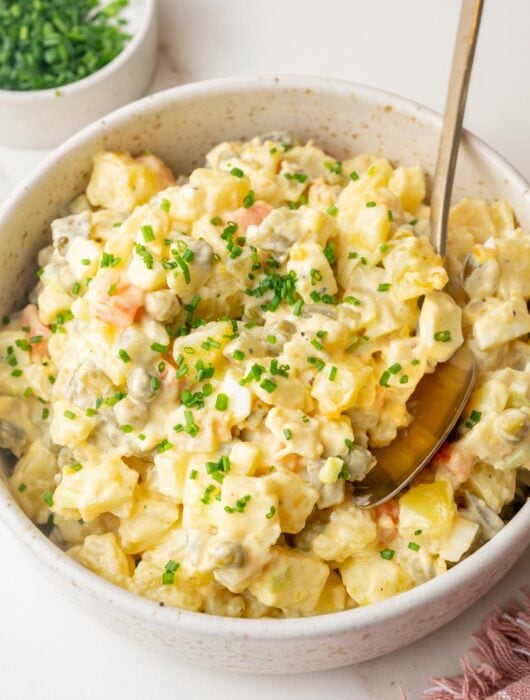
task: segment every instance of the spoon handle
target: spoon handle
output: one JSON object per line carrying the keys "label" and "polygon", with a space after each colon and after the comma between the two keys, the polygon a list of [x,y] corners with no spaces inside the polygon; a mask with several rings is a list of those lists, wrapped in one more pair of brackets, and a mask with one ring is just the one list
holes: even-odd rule
{"label": "spoon handle", "polygon": [[443,123],[440,139],[431,197],[431,232],[430,239],[433,246],[442,257],[445,255],[447,232],[447,225],[455,170],[457,160],[469,82],[478,35],[480,21],[484,0],[462,0],[460,17],[454,49]]}

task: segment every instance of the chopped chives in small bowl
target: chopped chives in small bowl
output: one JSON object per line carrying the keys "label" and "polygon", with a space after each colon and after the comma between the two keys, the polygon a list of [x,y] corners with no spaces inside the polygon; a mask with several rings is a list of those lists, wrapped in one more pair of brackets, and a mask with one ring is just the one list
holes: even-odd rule
{"label": "chopped chives in small bowl", "polygon": [[57,88],[80,80],[94,73],[112,61],[124,48],[131,35],[124,31],[126,20],[120,17],[122,9],[128,5],[128,0],[114,0],[104,3],[99,0],[42,0],[17,0],[9,3],[0,3],[0,89],[16,91],[43,90]]}

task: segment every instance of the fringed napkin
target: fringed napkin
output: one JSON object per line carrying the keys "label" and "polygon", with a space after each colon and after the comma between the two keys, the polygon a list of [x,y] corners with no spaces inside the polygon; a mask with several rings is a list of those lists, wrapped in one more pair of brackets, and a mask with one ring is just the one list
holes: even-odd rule
{"label": "fringed napkin", "polygon": [[478,634],[472,636],[477,646],[466,653],[460,662],[462,674],[452,679],[436,678],[431,679],[433,686],[423,694],[424,700],[530,700],[530,592],[525,592],[522,602],[512,602],[504,612],[497,608],[487,616],[482,624]]}

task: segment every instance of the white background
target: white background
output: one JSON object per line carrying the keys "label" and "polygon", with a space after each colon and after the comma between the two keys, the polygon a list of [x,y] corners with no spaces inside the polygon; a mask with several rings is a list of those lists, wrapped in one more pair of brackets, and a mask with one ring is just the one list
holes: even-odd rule
{"label": "white background", "polygon": [[[250,697],[254,700],[318,700],[331,695],[336,700],[398,700],[400,683],[411,700],[418,699],[430,676],[458,673],[458,656],[473,643],[470,636],[493,605],[506,603],[530,577],[530,565],[527,554],[492,592],[456,621],[407,648],[377,660],[339,670],[295,676],[246,676],[189,667],[166,655],[154,653],[103,628],[58,595],[30,560],[23,556],[7,531],[0,525],[0,700],[102,700],[185,697],[194,700]],[[160,89],[187,80],[237,74],[308,73],[351,79],[404,95],[442,111],[459,3],[455,0],[195,0],[159,0],[163,13],[162,36],[168,51],[163,53],[153,89]],[[486,0],[478,52],[470,91],[466,125],[492,144],[530,180],[530,143],[528,138],[530,42],[530,3],[524,0]],[[0,148],[0,199],[47,153]]]}

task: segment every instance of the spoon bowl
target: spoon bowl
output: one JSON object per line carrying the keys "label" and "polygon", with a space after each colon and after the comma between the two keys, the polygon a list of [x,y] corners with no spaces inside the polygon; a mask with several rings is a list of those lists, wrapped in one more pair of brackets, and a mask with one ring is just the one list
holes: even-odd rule
{"label": "spoon bowl", "polygon": [[395,440],[388,446],[373,450],[377,463],[364,480],[355,486],[353,501],[361,507],[373,507],[381,504],[393,497],[411,481],[429,462],[442,444],[447,438],[459,419],[472,391],[475,382],[477,370],[473,353],[465,347],[461,347],[453,355],[450,360],[437,366],[435,373],[425,375],[416,388],[409,401],[408,408],[414,419],[410,425],[399,432]]}

